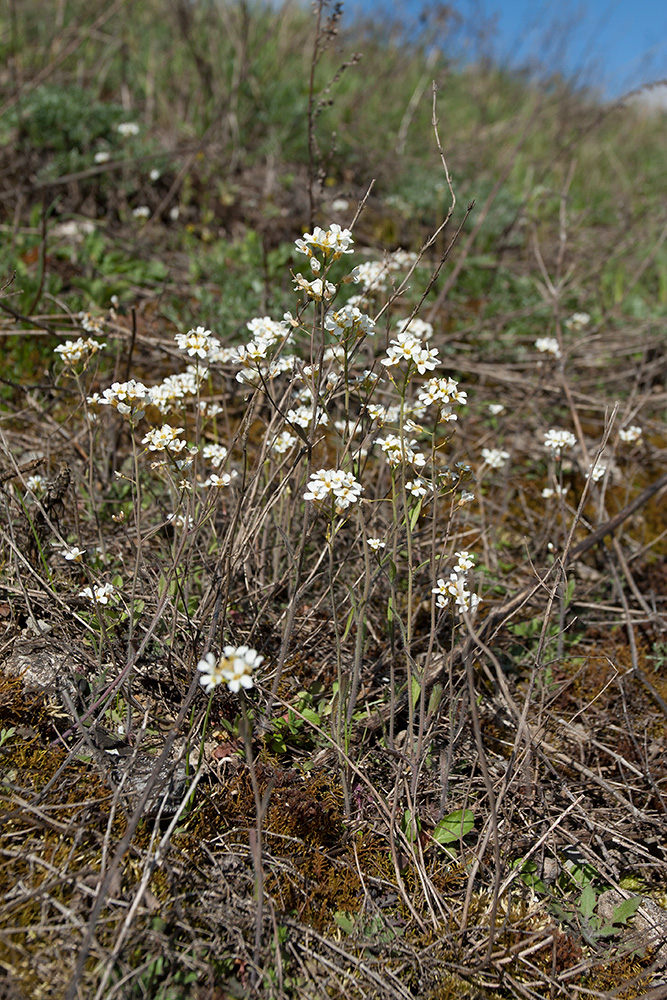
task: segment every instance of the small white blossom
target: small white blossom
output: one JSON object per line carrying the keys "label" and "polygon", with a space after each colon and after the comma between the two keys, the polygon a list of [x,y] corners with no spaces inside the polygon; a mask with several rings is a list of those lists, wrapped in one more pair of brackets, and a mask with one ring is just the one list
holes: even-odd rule
{"label": "small white blossom", "polygon": [[581,330],[590,323],[591,319],[590,315],[585,312],[578,312],[573,314],[570,318],[565,321],[565,326],[572,331],[579,331]]}
{"label": "small white blossom", "polygon": [[626,443],[631,443],[639,440],[643,432],[641,426],[637,425],[632,425],[627,428],[619,430],[619,436],[620,440]]}
{"label": "small white blossom", "polygon": [[369,538],[368,543],[369,547],[376,552],[382,549],[386,548],[386,542],[378,538]]}
{"label": "small white blossom", "polygon": [[606,472],[608,467],[607,463],[599,459],[590,465],[587,473],[586,474],[586,479],[589,479],[594,482],[597,482],[603,478]]}
{"label": "small white blossom", "polygon": [[562,450],[566,448],[572,448],[576,443],[576,438],[570,431],[555,429],[550,429],[544,436],[544,443],[545,447],[553,452],[556,457],[560,457]]}
{"label": "small white blossom", "polygon": [[548,499],[555,496],[564,498],[568,491],[569,487],[561,487],[558,483],[553,487],[546,487],[542,490],[541,495],[543,498]]}
{"label": "small white blossom", "polygon": [[91,589],[89,586],[84,588],[78,595],[80,597],[85,597],[94,602],[105,605],[108,603],[110,597],[115,594],[115,587],[110,583],[106,583],[101,585],[96,585]]}
{"label": "small white blossom", "polygon": [[297,437],[289,433],[289,431],[283,431],[275,438],[271,446],[271,450],[278,454],[283,454],[290,450],[297,442]]}
{"label": "small white blossom", "polygon": [[134,122],[124,122],[117,125],[117,132],[124,137],[135,135],[139,134],[139,125]]}
{"label": "small white blossom", "polygon": [[328,281],[323,282],[320,278],[310,281],[306,279],[299,273],[294,276],[295,289],[305,291],[307,295],[317,301],[324,299],[328,300],[332,298],[336,291],[335,285]]}
{"label": "small white blossom", "polygon": [[323,253],[326,258],[333,254],[332,259],[337,259],[343,254],[350,254],[354,252],[351,248],[354,241],[350,230],[342,228],[336,224],[332,224],[327,231],[315,226],[313,234],[305,233],[303,238],[295,240],[296,250],[312,258],[311,246]]}
{"label": "small white blossom", "polygon": [[203,447],[203,456],[214,468],[222,465],[226,459],[228,454],[227,448],[219,444],[208,444]]}
{"label": "small white blossom", "polygon": [[82,361],[86,362],[93,355],[106,346],[106,343],[100,343],[89,338],[85,339],[79,337],[76,341],[68,340],[63,344],[58,345],[54,348],[54,352],[59,354],[64,364],[71,365],[75,365]]}
{"label": "small white blossom", "polygon": [[161,428],[154,428],[150,430],[142,440],[142,444],[147,444],[150,451],[159,451],[168,450],[178,454],[186,446],[186,442],[178,438],[178,434],[183,432],[184,428],[180,427],[175,428],[165,423]]}
{"label": "small white blossom", "polygon": [[560,358],[561,354],[560,347],[557,339],[548,337],[541,338],[538,338],[535,342],[535,347],[539,352],[549,354],[556,358]]}
{"label": "small white blossom", "polygon": [[505,411],[505,407],[503,404],[495,403],[489,403],[488,406],[489,413],[493,416],[497,416]]}
{"label": "small white blossom", "polygon": [[319,503],[325,500],[329,494],[333,495],[336,512],[341,513],[358,500],[363,489],[362,485],[358,483],[353,474],[339,470],[328,470],[322,469],[310,477],[307,491],[303,495],[304,499]]}
{"label": "small white blossom", "polygon": [[94,162],[97,164],[103,164],[107,162],[111,159],[111,153],[107,150],[101,150],[96,152],[94,156]]}
{"label": "small white blossom", "polygon": [[27,491],[33,494],[33,496],[39,496],[44,492],[45,486],[45,480],[43,476],[38,474],[36,474],[27,478],[25,483]]}
{"label": "small white blossom", "polygon": [[80,549],[77,545],[70,548],[63,550],[62,554],[65,560],[80,563],[85,555],[85,550]]}
{"label": "small white blossom", "polygon": [[252,675],[253,670],[259,667],[264,658],[255,651],[247,646],[234,647],[225,645],[221,658],[217,658],[210,652],[198,663],[197,668],[201,674],[200,683],[207,693],[212,692],[216,686],[225,683],[232,692],[236,693],[242,688],[249,689],[254,686]]}
{"label": "small white blossom", "polygon": [[418,478],[413,481],[409,481],[405,483],[405,489],[414,496],[418,497],[422,497],[426,495],[428,491],[426,482],[419,478]]}
{"label": "small white blossom", "polygon": [[219,348],[220,344],[219,340],[212,335],[211,331],[207,330],[200,326],[196,328],[189,330],[187,334],[176,334],[175,339],[179,349],[185,351],[191,356],[196,356],[202,358],[206,358],[211,351]]}
{"label": "small white blossom", "polygon": [[149,207],[144,205],[135,207],[132,211],[133,218],[144,219],[148,219],[151,213]]}
{"label": "small white blossom", "polygon": [[496,469],[502,469],[510,457],[510,453],[500,449],[490,449],[484,448],[482,451],[482,457],[485,463],[489,468]]}

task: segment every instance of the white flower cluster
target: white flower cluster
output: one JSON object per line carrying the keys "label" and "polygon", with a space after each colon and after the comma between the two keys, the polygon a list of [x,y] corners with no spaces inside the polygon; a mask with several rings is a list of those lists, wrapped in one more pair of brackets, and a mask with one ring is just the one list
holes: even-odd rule
{"label": "white flower cluster", "polygon": [[467,551],[463,550],[455,553],[457,562],[447,581],[443,578],[438,579],[436,587],[432,588],[432,593],[437,595],[435,604],[440,608],[447,608],[452,598],[459,614],[464,612],[471,615],[475,613],[480,602],[479,595],[471,593],[467,588],[467,573],[474,565],[474,556]]}
{"label": "white flower cluster", "polygon": [[458,389],[458,383],[451,378],[435,377],[427,381],[418,394],[418,399],[424,406],[437,405],[440,410],[440,422],[457,421],[458,415],[451,410],[451,403],[455,402],[465,406],[467,402],[467,392]]}
{"label": "white flower cluster", "polygon": [[401,439],[398,435],[390,434],[385,438],[378,441],[390,465],[394,467],[402,463],[406,463],[419,467],[423,467],[426,463],[426,459],[424,455],[413,447],[419,443],[415,440]]}
{"label": "white flower cluster", "polygon": [[591,463],[585,477],[593,482],[599,482],[604,476],[608,467],[607,463],[598,458],[595,462]]}
{"label": "white flower cluster", "polygon": [[133,136],[139,134],[140,129],[138,124],[134,122],[124,122],[117,125],[117,132],[123,137]]}
{"label": "white flower cluster", "polygon": [[99,604],[106,605],[111,597],[115,595],[115,589],[111,582],[99,585],[95,585],[91,590],[91,587],[86,587],[79,593],[78,597],[85,597],[94,602]]}
{"label": "white flower cluster", "polygon": [[563,449],[568,448],[572,448],[576,443],[576,437],[570,432],[565,430],[555,429],[551,429],[544,434],[544,446],[549,450],[553,452],[555,457],[559,458]]}
{"label": "white flower cluster", "polygon": [[68,340],[63,344],[59,345],[54,348],[54,353],[59,354],[64,364],[73,366],[81,362],[87,362],[91,357],[107,345],[104,343],[100,343],[89,338],[85,339],[79,337],[76,341]]}
{"label": "white flower cluster", "polygon": [[482,457],[486,466],[493,469],[502,469],[510,457],[510,453],[500,449],[490,449],[484,448],[482,451]]}
{"label": "white flower cluster", "polygon": [[438,350],[425,348],[420,338],[408,331],[398,333],[397,337],[390,342],[386,357],[381,359],[381,363],[388,367],[396,366],[403,361],[407,361],[416,368],[419,373],[423,374],[428,370],[433,370],[436,366]]}
{"label": "white flower cluster", "polygon": [[587,312],[575,312],[570,318],[565,321],[565,327],[572,331],[579,332],[590,323],[591,317]]}
{"label": "white flower cluster", "polygon": [[175,339],[179,349],[186,352],[191,357],[207,358],[212,352],[217,351],[220,347],[220,341],[212,335],[211,331],[207,330],[203,326],[199,326],[194,329],[189,330],[187,334],[176,334]]}
{"label": "white flower cluster", "polygon": [[161,428],[154,428],[148,432],[142,440],[142,444],[147,444],[150,451],[162,451],[167,450],[175,454],[179,453],[185,448],[187,443],[184,439],[180,439],[178,435],[183,432],[184,428],[180,427],[175,428],[165,423]]}
{"label": "white flower cluster", "polygon": [[561,358],[561,353],[560,348],[557,338],[544,337],[542,338],[538,338],[535,342],[535,347],[539,352],[552,355],[555,358]]}
{"label": "white flower cluster", "polygon": [[632,443],[638,441],[641,437],[643,432],[641,426],[637,425],[632,425],[627,428],[619,430],[619,439],[625,443]]}
{"label": "white flower cluster", "polygon": [[212,692],[216,686],[225,683],[233,693],[238,693],[241,688],[249,689],[254,686],[252,675],[253,670],[259,667],[264,658],[254,650],[245,645],[238,647],[228,645],[223,648],[223,653],[220,658],[216,658],[213,653],[208,652],[196,667],[201,674],[200,683],[207,693]]}
{"label": "white flower cluster", "polygon": [[116,382],[104,391],[101,397],[95,398],[91,397],[91,402],[112,406],[123,416],[131,416],[137,420],[143,418],[145,407],[151,403],[151,391],[142,383],[132,379],[125,382]]}
{"label": "white flower cluster", "polygon": [[358,500],[364,488],[357,481],[352,473],[336,470],[328,470],[322,469],[310,477],[307,491],[303,495],[304,499],[320,503],[327,498],[329,494],[333,495],[336,513],[341,513]]}
{"label": "white flower cluster", "polygon": [[[82,311],[77,314],[77,317],[83,330],[90,334],[99,335],[103,333],[103,326],[101,320],[95,317],[89,312]],[[99,345],[103,347],[107,345]]]}
{"label": "white flower cluster", "polygon": [[329,300],[336,294],[336,286],[328,280],[323,281],[319,277],[309,282],[301,273],[297,273],[294,277],[295,289],[303,291],[311,298],[316,301]]}
{"label": "white flower cluster", "polygon": [[365,336],[373,336],[375,332],[375,322],[371,317],[364,313],[356,306],[347,304],[340,309],[332,312],[325,319],[325,329],[339,340],[344,341],[354,338],[361,338]]}
{"label": "white flower cluster", "polygon": [[305,233],[303,238],[295,240],[296,250],[311,258],[313,254],[311,247],[320,252],[326,257],[336,260],[343,254],[350,254],[354,252],[351,248],[354,241],[350,230],[341,228],[338,224],[331,224],[328,230],[324,230],[319,227],[315,227],[313,234]]}

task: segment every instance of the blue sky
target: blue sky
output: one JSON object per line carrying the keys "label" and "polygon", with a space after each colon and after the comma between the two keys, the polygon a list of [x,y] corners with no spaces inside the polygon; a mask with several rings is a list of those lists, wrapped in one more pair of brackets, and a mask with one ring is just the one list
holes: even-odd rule
{"label": "blue sky", "polygon": [[[598,89],[607,97],[616,97],[644,83],[667,78],[667,0],[512,0],[449,0],[469,27],[495,21],[496,28],[490,41],[496,58],[505,63],[530,63],[538,59],[554,68],[559,68]],[[407,21],[413,23],[420,10],[433,5],[423,0],[347,0],[347,10],[355,8],[366,14],[400,13]]]}

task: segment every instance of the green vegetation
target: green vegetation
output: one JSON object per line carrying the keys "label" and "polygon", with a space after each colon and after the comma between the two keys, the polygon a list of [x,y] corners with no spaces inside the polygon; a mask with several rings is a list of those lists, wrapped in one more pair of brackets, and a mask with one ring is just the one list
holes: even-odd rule
{"label": "green vegetation", "polygon": [[38,998],[351,998],[568,997],[575,986],[596,995],[642,996],[652,984],[660,943],[636,934],[643,908],[665,905],[665,584],[665,335],[667,262],[662,129],[637,105],[609,105],[552,74],[542,78],[455,59],[450,9],[439,7],[408,41],[397,25],[348,24],[338,8],[203,0],[98,4],[54,0],[52,18],[36,0],[23,0],[0,15],[0,230],[0,488],[4,515],[0,531],[1,967],[17,994]]}

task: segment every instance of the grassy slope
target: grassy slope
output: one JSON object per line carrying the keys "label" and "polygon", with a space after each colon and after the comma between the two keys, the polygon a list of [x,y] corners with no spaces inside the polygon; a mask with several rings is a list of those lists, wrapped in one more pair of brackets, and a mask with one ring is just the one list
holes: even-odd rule
{"label": "grassy slope", "polygon": [[[471,402],[450,445],[451,458],[480,468],[482,446],[510,449],[513,472],[485,473],[482,502],[452,528],[451,546],[479,552],[487,607],[509,599],[551,566],[575,522],[579,542],[664,473],[664,330],[667,296],[662,142],[655,121],[630,108],[606,107],[555,78],[538,85],[485,65],[459,69],[445,58],[425,69],[433,25],[408,46],[391,27],[341,30],[322,45],[315,73],[314,144],[308,141],[309,78],[316,33],[311,15],[288,3],[278,12],[241,4],[136,3],[97,24],[107,8],[78,0],[53,4],[54,17],[25,0],[2,25],[2,273],[17,276],[4,293],[3,430],[8,451],[18,462],[46,455],[45,476],[67,460],[76,484],[59,529],[68,540],[109,548],[140,630],[157,621],[134,689],[158,752],[184,706],[178,737],[200,733],[206,702],[185,694],[206,635],[228,640],[254,642],[272,664],[285,656],[288,669],[278,695],[297,710],[317,711],[318,731],[273,705],[268,735],[256,739],[254,774],[242,762],[237,700],[227,692],[214,703],[206,755],[229,760],[200,782],[196,807],[172,834],[167,862],[151,871],[151,823],[131,823],[132,803],[116,809],[101,778],[89,778],[84,802],[78,780],[85,754],[53,752],[53,716],[7,678],[0,697],[1,725],[17,729],[7,744],[5,886],[15,892],[6,908],[0,958],[26,996],[64,995],[74,972],[70,936],[89,950],[79,977],[83,994],[94,996],[106,966],[122,997],[329,996],[566,996],[573,982],[599,992],[629,981],[627,996],[640,995],[647,958],[624,955],[622,935],[607,943],[597,897],[615,883],[659,897],[664,885],[664,523],[655,497],[617,535],[571,567],[543,628],[549,595],[541,595],[490,638],[491,654],[440,674],[418,723],[396,709],[390,734],[355,728],[345,767],[323,734],[335,732],[336,642],[346,665],[353,660],[357,625],[341,640],[362,563],[342,560],[336,629],[320,575],[300,602],[284,649],[301,515],[261,503],[276,487],[272,479],[251,511],[227,505],[182,556],[169,528],[155,529],[136,563],[132,538],[109,514],[134,516],[129,485],[129,436],[109,429],[97,439],[92,463],[74,386],[53,373],[53,346],[79,334],[78,310],[107,315],[113,294],[120,298],[93,389],[130,374],[153,382],[174,368],[173,334],[203,323],[227,343],[243,341],[247,319],[295,307],[289,268],[304,269],[292,242],[307,226],[345,222],[376,179],[354,233],[362,258],[400,247],[418,251],[451,203],[433,132],[430,79],[437,80],[439,132],[458,201],[448,229],[427,250],[399,316],[408,314],[473,199],[474,208],[422,306],[448,372],[465,384]],[[128,657],[127,620],[112,617],[101,640],[76,591],[89,580],[45,546],[28,566],[15,552],[31,550],[17,498],[8,499],[3,564],[5,650],[10,650],[30,615],[53,622],[56,648],[100,689]],[[395,668],[398,691],[407,677],[401,635],[387,620],[387,600],[413,631],[413,662],[447,651],[460,633],[447,624],[434,633],[427,600],[410,607],[403,573],[379,583],[369,603],[358,713],[388,712],[386,675]],[[621,405],[611,435],[616,470],[574,518],[587,466],[580,452],[565,471],[572,507],[542,500],[549,472],[540,441],[550,426],[571,427],[594,455],[614,403]],[[225,372],[212,390],[228,407],[215,432],[255,462],[266,417],[248,425],[233,373]],[[470,808],[476,821],[449,861],[427,836],[443,817]],[[147,474],[142,515],[149,525],[162,523],[169,503]],[[428,531],[415,536],[415,587],[430,588]],[[533,349],[537,336],[563,336],[565,364],[551,365]],[[268,790],[262,865],[253,854],[258,799]],[[306,576],[327,540],[316,524],[300,556]],[[88,891],[102,869],[116,873],[97,916]],[[121,927],[145,871],[149,886],[126,934]],[[640,423],[643,442],[623,450],[616,428]],[[534,849],[521,881],[499,896],[515,862]],[[107,727],[124,716],[124,694],[106,704]],[[95,219],[95,231],[72,237],[59,226]],[[579,310],[592,316],[584,330],[568,330],[565,320]],[[136,120],[140,134],[122,141],[114,126]],[[261,872],[266,902],[262,918],[253,902]],[[562,850],[575,842],[584,854],[569,865]],[[131,213],[144,204],[154,215],[146,226]],[[253,703],[259,716],[268,705],[264,688]],[[488,402],[503,402],[505,415],[490,417]],[[173,601],[169,616],[160,602],[167,587]],[[511,712],[525,707],[529,730]]]}

